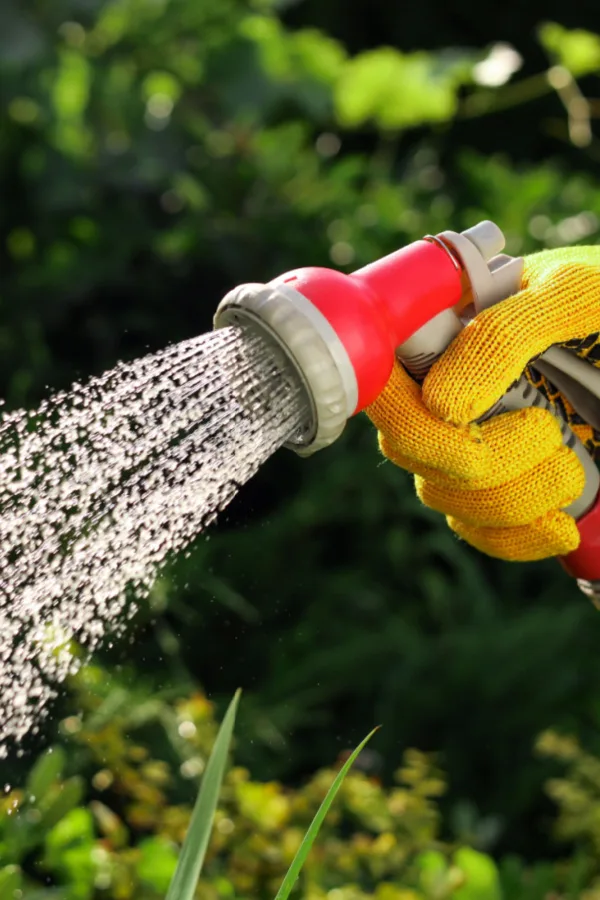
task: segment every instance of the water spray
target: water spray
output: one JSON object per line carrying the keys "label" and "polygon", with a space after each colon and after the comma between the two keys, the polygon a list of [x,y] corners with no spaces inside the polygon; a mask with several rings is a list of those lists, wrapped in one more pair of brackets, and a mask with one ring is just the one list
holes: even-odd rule
{"label": "water spray", "polygon": [[[493,222],[484,221],[461,233],[447,231],[418,240],[350,274],[326,268],[308,267],[291,270],[265,284],[244,284],[225,295],[215,314],[215,328],[237,325],[259,332],[275,354],[292,365],[306,393],[308,415],[300,431],[286,445],[302,456],[308,456],[332,444],[341,434],[349,418],[369,406],[384,389],[397,356],[416,379],[422,380],[430,368],[472,316],[516,293],[520,287],[524,259],[504,255],[505,237]],[[555,407],[522,376],[482,419],[514,409],[536,406],[549,409],[560,421],[564,443],[576,453],[586,472],[584,492],[565,510],[577,520],[581,541],[577,550],[559,560],[587,595],[600,600],[600,473],[585,448]],[[594,426],[592,410],[597,409],[600,396],[600,371],[563,348],[553,346],[535,363],[569,398],[576,410]]]}

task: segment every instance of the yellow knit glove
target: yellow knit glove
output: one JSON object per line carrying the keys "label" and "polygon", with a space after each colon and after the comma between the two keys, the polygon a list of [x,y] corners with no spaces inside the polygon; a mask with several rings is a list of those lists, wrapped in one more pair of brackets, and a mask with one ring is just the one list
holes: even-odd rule
{"label": "yellow knit glove", "polygon": [[565,344],[600,367],[600,247],[578,247],[541,252],[526,259],[521,292],[482,313],[456,338],[426,378],[422,390],[397,362],[389,383],[367,413],[378,429],[381,450],[389,460],[415,474],[416,492],[424,504],[445,514],[451,529],[479,550],[500,558],[525,561],[565,554],[578,547],[579,537],[575,521],[563,511],[583,491],[584,472],[574,452],[563,446],[558,421],[547,410],[532,408],[503,414],[480,425],[471,424],[499,399],[524,370],[535,384],[563,408],[569,421],[596,459],[600,456],[600,437],[578,417],[566,399],[528,365],[552,344]]}

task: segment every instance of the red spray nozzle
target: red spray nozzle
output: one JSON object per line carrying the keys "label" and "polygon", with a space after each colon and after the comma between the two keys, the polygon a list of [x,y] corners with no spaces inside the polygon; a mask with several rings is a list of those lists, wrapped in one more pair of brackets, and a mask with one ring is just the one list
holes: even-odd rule
{"label": "red spray nozzle", "polygon": [[270,282],[273,287],[285,286],[298,292],[318,310],[332,328],[347,354],[356,379],[356,403],[351,415],[363,409],[380,395],[390,376],[396,348],[442,310],[455,306],[460,300],[462,291],[460,266],[443,246],[421,239],[349,275],[325,268],[302,268],[286,273]]}
{"label": "red spray nozzle", "polygon": [[504,246],[503,233],[491,222],[482,222],[462,234],[447,232],[414,242],[348,275],[328,268],[309,267],[292,270],[263,285],[253,284],[238,286],[221,301],[215,316],[215,328],[236,323],[254,327],[275,341],[293,363],[306,388],[311,405],[312,419],[300,444],[289,445],[305,456],[332,443],[341,433],[348,418],[372,403],[384,388],[390,376],[398,348],[427,328],[430,345],[432,325],[470,293],[486,296],[505,295],[518,287],[522,262],[498,254]]}

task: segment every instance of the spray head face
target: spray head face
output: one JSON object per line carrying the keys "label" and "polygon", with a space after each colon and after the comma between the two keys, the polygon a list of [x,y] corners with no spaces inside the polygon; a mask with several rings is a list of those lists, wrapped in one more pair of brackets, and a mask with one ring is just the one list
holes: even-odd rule
{"label": "spray head face", "polygon": [[286,446],[303,456],[307,456],[331,444],[341,435],[347,420],[356,408],[358,392],[356,375],[346,351],[331,325],[302,294],[286,284],[244,284],[229,292],[220,303],[214,318],[215,327],[237,326],[250,329],[261,336],[272,345],[274,353],[282,353],[293,367],[306,393],[308,416],[301,430]]}
{"label": "spray head face", "polygon": [[335,270],[314,267],[294,269],[265,284],[247,284],[236,288],[226,295],[218,306],[214,320],[215,328],[233,325],[251,328],[273,344],[274,352],[284,353],[304,387],[308,401],[309,417],[300,435],[287,445],[305,457],[334,442],[341,434],[348,418],[371,404],[383,390],[392,372],[397,349],[438,314],[456,306],[465,295],[479,296],[503,280],[508,258],[497,255],[504,245],[502,231],[489,221],[460,234],[449,232],[417,241],[349,275]]}

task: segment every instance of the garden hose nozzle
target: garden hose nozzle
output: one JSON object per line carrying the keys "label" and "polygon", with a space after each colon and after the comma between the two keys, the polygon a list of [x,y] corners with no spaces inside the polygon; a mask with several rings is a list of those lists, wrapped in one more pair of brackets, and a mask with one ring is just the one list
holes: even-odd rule
{"label": "garden hose nozzle", "polygon": [[300,455],[309,455],[331,444],[342,432],[347,419],[371,404],[386,386],[397,352],[412,370],[424,371],[462,327],[454,309],[469,298],[479,298],[488,305],[518,290],[523,261],[499,254],[505,244],[503,234],[493,222],[482,222],[461,234],[449,231],[419,240],[350,274],[319,267],[300,268],[286,273],[265,284],[245,284],[234,289],[221,301],[215,316],[215,328],[235,324],[256,328],[282,348],[302,378],[310,403],[312,421],[308,424],[300,443],[291,445]]}
{"label": "garden hose nozzle", "polygon": [[[310,413],[300,436],[287,445],[305,457],[333,443],[340,436],[348,419],[371,404],[385,388],[397,356],[416,379],[421,380],[471,316],[519,291],[524,260],[503,254],[504,234],[494,223],[486,220],[461,233],[447,231],[421,239],[349,274],[326,268],[312,267],[294,269],[264,284],[244,284],[227,293],[219,305],[214,318],[215,328],[236,325],[253,329],[278,347],[291,362],[306,390]],[[577,519],[581,540],[579,548],[561,561],[569,573],[578,579],[580,587],[600,585],[600,476],[595,463],[565,421],[560,420],[564,443],[576,453],[585,470],[586,484],[583,493],[566,511]],[[483,418],[513,409],[544,405],[560,417],[554,407],[522,377]],[[600,398],[600,371],[587,366],[573,375],[571,357],[561,360],[561,348],[549,349],[549,363],[585,390]]]}

